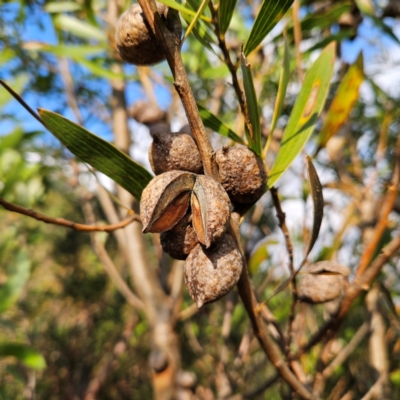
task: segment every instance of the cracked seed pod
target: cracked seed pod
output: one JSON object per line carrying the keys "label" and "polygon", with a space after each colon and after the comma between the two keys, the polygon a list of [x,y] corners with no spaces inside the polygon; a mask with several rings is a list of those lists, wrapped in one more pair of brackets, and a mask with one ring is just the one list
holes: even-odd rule
{"label": "cracked seed pod", "polygon": [[165,232],[161,233],[160,237],[161,245],[164,251],[174,258],[180,260],[186,260],[190,252],[198,243],[198,239],[196,234],[193,228],[191,223],[192,217],[189,211],[172,229]]}
{"label": "cracked seed pod", "polygon": [[222,238],[209,249],[205,249],[200,244],[196,245],[190,253],[186,261],[184,269],[184,277],[189,293],[199,309],[205,304],[213,302],[219,299],[228,293],[235,285],[238,281],[243,267],[243,262],[241,254],[233,237],[226,233]]}
{"label": "cracked seed pod", "polygon": [[225,233],[230,215],[230,201],[228,196],[221,184],[208,176],[198,175],[192,192],[191,199],[192,223],[194,229],[200,242],[208,248]]}
{"label": "cracked seed pod", "polygon": [[[117,23],[115,39],[121,58],[125,61],[135,65],[151,65],[163,61],[165,56],[162,46],[155,37],[144,17],[142,10],[139,4],[135,4],[122,14]],[[172,32],[179,38],[181,38],[182,28],[179,16],[175,11],[170,9],[163,4],[157,2],[157,8],[160,15],[164,21],[168,29]]]}
{"label": "cracked seed pod", "polygon": [[190,193],[195,183],[196,175],[181,171],[170,171],[153,178],[148,185],[143,191],[140,203],[140,215],[143,226],[143,233],[152,232],[163,232],[173,228],[186,213],[189,207],[189,199]]}
{"label": "cracked seed pod", "polygon": [[350,273],[349,268],[332,261],[322,261],[303,268],[299,275],[299,281],[297,285],[298,296],[301,301],[313,304],[324,303],[335,299],[342,295],[343,291],[347,286],[348,282],[348,277]]}
{"label": "cracked seed pod", "polygon": [[264,165],[261,159],[245,146],[238,145],[234,147],[224,147],[216,152],[216,161],[218,165],[220,181],[232,201],[243,204],[248,204],[255,203],[262,195],[265,191],[266,187],[267,177]]}
{"label": "cracked seed pod", "polygon": [[203,173],[203,167],[200,153],[194,140],[189,134],[183,133],[171,133],[167,131],[162,131],[153,129],[154,130],[149,130],[153,137],[153,142],[151,145],[149,152],[149,159],[153,172],[157,175],[167,171],[178,170],[192,172],[198,174]]}

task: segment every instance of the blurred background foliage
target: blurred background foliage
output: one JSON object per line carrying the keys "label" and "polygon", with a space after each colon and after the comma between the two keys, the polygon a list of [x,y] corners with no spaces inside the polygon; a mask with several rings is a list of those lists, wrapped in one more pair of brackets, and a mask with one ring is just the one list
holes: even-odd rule
{"label": "blurred background foliage", "polygon": [[[326,44],[337,41],[337,61],[327,103],[305,152],[318,155],[315,162],[326,193],[325,221],[312,259],[334,259],[354,269],[357,265],[371,229],[376,225],[382,197],[392,173],[400,116],[399,70],[400,56],[400,6],[398,0],[316,1],[299,1],[297,15],[290,9],[262,43],[249,56],[261,114],[262,137],[268,137],[284,55],[284,39],[288,44],[290,59],[290,79],[282,112],[274,132],[266,162],[271,165],[306,71]],[[0,398],[5,399],[134,399],[150,399],[154,392],[148,361],[152,348],[151,328],[145,311],[134,310],[107,275],[89,234],[45,223],[0,209]],[[165,62],[151,69],[122,65],[115,48],[109,0],[69,1],[18,1],[0,2],[0,76],[33,107],[44,107],[74,120],[109,141],[114,141],[113,115],[115,83],[123,82],[127,114],[133,104],[142,99],[165,110],[174,131],[187,123]],[[85,204],[90,203],[98,223],[110,223],[97,196],[98,181],[115,194],[114,186],[103,176],[92,173],[86,165],[77,161],[4,90],[0,89],[0,196],[8,201],[51,216],[80,222],[87,220]],[[191,389],[199,399],[230,398],[278,399],[292,398],[288,386],[274,377],[275,372],[252,333],[247,316],[235,290],[222,300],[197,312],[184,289],[175,329],[178,338],[182,370],[194,372],[197,382]],[[222,57],[212,25],[202,20],[184,43],[182,55],[196,99],[240,136],[245,135],[229,70]],[[246,216],[242,230],[252,281],[261,299],[267,299],[287,275],[287,254],[268,192]],[[400,398],[400,279],[399,256],[389,260],[378,279],[379,311],[384,325],[389,378],[387,392],[392,399]],[[356,348],[327,378],[322,398],[361,398],[378,379],[368,351],[368,333]],[[309,231],[309,203],[303,163],[299,158],[278,185],[294,247],[295,262],[298,266]],[[225,39],[233,61],[250,31],[261,2],[238,0]],[[326,357],[329,361],[347,345],[371,315],[362,295],[356,302]],[[144,237],[145,251],[167,295],[171,293],[172,272],[181,267],[161,252],[158,237]],[[325,306],[299,305],[293,346],[300,346],[326,319],[329,312]],[[148,168],[146,151],[151,140],[146,127],[130,118],[129,155]],[[275,326],[286,326],[293,296],[286,290],[268,302],[271,315],[266,315],[272,334],[277,336]],[[96,233],[124,280],[132,287],[129,266],[114,234]],[[299,358],[306,382],[313,382],[321,356],[321,345]],[[400,207],[398,196],[387,228],[375,253],[399,231]],[[350,82],[345,91],[338,90],[351,65],[355,65],[360,50],[363,54],[360,83]],[[216,148],[229,142],[213,132],[210,139]],[[355,100],[346,108],[329,108],[336,100],[340,106],[351,95]],[[341,126],[324,126],[333,111],[333,122],[342,119]],[[201,1],[186,1],[186,7],[196,10]],[[116,1],[120,12],[130,4]],[[204,16],[212,17],[207,7]]]}

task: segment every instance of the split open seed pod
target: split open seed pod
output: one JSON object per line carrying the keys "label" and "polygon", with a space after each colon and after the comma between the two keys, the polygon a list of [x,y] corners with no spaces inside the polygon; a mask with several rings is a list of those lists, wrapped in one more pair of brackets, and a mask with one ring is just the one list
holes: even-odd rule
{"label": "split open seed pod", "polygon": [[261,159],[246,146],[238,145],[234,147],[226,146],[216,152],[216,161],[218,165],[220,181],[232,201],[241,204],[248,204],[255,203],[262,195],[266,189],[267,176],[264,165]]}
{"label": "split open seed pod", "polygon": [[335,299],[341,296],[348,283],[348,278],[350,271],[347,267],[333,261],[322,261],[304,267],[298,276],[299,280],[297,286],[298,297],[301,301],[313,304],[324,303]]}
{"label": "split open seed pod", "polygon": [[185,283],[191,296],[199,309],[205,304],[213,302],[224,296],[235,286],[239,279],[243,268],[243,262],[241,254],[233,237],[228,234],[226,234],[208,250],[199,244],[194,247],[186,260],[184,274]]}
{"label": "split open seed pod", "polygon": [[192,219],[191,213],[187,211],[187,214],[171,229],[165,232],[161,233],[160,238],[161,245],[164,251],[174,258],[180,260],[186,260],[190,252],[199,242],[196,233],[193,228],[191,223]]}
{"label": "split open seed pod", "polygon": [[203,167],[200,153],[192,136],[186,133],[172,133],[168,131],[153,130],[150,131],[153,137],[153,142],[149,150],[149,159],[152,170],[157,175],[167,171],[178,170],[192,172],[198,174],[203,173]]}
{"label": "split open seed pod", "polygon": [[169,171],[155,177],[143,191],[140,206],[140,214],[143,226],[143,232],[161,233],[171,229],[184,217],[188,210],[190,201],[192,225],[197,237],[198,241],[209,247],[225,233],[230,214],[230,202],[228,196],[220,184],[211,178],[182,171]]}
{"label": "split open seed pod", "polygon": [[192,192],[191,199],[192,223],[194,229],[200,242],[208,248],[225,233],[230,215],[230,201],[228,195],[219,183],[210,177],[202,175],[198,175]]}
{"label": "split open seed pod", "polygon": [[[143,12],[139,4],[134,4],[128,10],[123,13],[117,23],[115,39],[118,49],[123,60],[135,65],[151,65],[162,61],[166,58],[162,47],[154,35],[145,19]],[[181,37],[182,27],[178,13],[174,10],[170,9],[163,4],[157,2],[157,9],[167,28],[179,38]]]}
{"label": "split open seed pod", "polygon": [[181,171],[171,171],[160,175],[151,180],[147,187],[143,191],[140,203],[140,215],[143,226],[143,232],[164,232],[174,227],[183,217],[186,213],[189,207],[189,197],[196,180],[196,175]]}

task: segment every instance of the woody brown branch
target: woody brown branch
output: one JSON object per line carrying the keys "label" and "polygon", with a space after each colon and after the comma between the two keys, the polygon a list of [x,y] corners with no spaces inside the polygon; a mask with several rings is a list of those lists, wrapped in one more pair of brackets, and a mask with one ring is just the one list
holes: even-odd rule
{"label": "woody brown branch", "polygon": [[6,210],[24,215],[42,222],[66,227],[73,229],[77,231],[88,232],[111,232],[115,230],[120,229],[125,227],[134,221],[140,222],[140,217],[135,214],[132,215],[128,218],[118,223],[113,224],[109,225],[90,225],[78,223],[61,218],[56,218],[50,217],[30,209],[11,203],[0,197],[0,203]]}

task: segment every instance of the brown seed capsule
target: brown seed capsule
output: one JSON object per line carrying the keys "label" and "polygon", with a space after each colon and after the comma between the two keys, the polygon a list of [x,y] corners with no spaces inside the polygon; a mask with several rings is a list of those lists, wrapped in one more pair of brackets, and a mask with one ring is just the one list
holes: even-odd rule
{"label": "brown seed capsule", "polygon": [[205,304],[216,301],[228,293],[238,281],[243,267],[243,260],[235,241],[231,235],[225,234],[216,244],[207,250],[199,244],[191,251],[186,261],[184,275],[186,285],[191,296],[199,309]]}
{"label": "brown seed capsule", "polygon": [[[135,4],[122,14],[117,23],[115,40],[122,59],[134,65],[151,65],[162,61],[166,58],[162,47],[154,35],[146,20],[139,4]],[[163,4],[157,2],[157,8],[168,29],[180,38],[182,32],[182,28],[179,16],[175,11],[170,9]]]}
{"label": "brown seed capsule", "polygon": [[323,303],[333,300],[339,297],[348,284],[348,277],[350,273],[349,268],[332,261],[322,261],[317,263],[304,267],[299,274],[299,281],[297,286],[298,296],[301,301],[314,304]]}
{"label": "brown seed capsule", "polygon": [[198,174],[203,173],[203,167],[200,153],[193,138],[189,134],[183,133],[171,133],[167,131],[162,132],[154,129],[150,131],[153,137],[153,142],[149,151],[149,159],[153,172],[157,175],[167,171],[178,170],[192,172]]}
{"label": "brown seed capsule", "polygon": [[192,223],[194,229],[200,242],[208,248],[225,233],[230,214],[230,201],[228,195],[220,184],[210,177],[202,175],[198,175],[192,192],[191,199]]}
{"label": "brown seed capsule", "polygon": [[224,147],[216,152],[216,161],[218,165],[220,181],[232,201],[243,204],[255,203],[262,195],[266,189],[267,176],[264,165],[261,159],[245,146],[239,145],[234,147]]}
{"label": "brown seed capsule", "polygon": [[186,213],[188,209],[190,192],[195,184],[196,175],[181,171],[171,171],[160,175],[151,180],[147,187],[143,191],[140,203],[140,215],[143,226],[143,232],[163,232],[172,228]]}
{"label": "brown seed capsule", "polygon": [[190,252],[198,243],[198,239],[196,234],[192,226],[191,221],[191,213],[188,212],[172,229],[165,232],[161,233],[160,237],[161,245],[164,251],[174,258],[180,260],[186,260]]}

